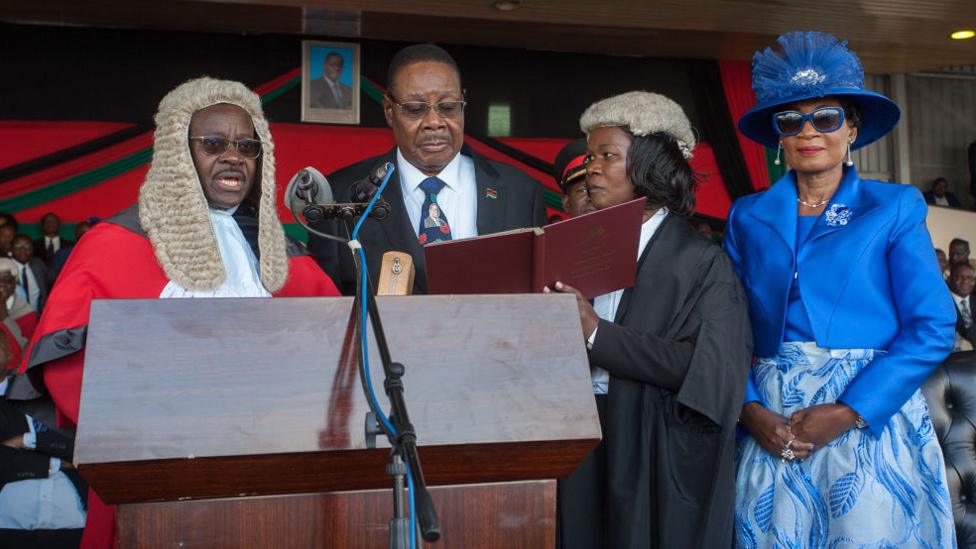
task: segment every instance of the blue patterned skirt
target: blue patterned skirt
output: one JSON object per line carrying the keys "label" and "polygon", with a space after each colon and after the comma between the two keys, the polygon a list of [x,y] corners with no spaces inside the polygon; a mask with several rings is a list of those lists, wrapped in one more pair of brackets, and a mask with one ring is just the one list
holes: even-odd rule
{"label": "blue patterned skirt", "polygon": [[[762,449],[751,436],[743,438],[738,447],[736,490],[736,545],[740,548],[894,548],[955,548],[954,524],[946,482],[943,455],[934,434],[925,399],[918,390],[889,421],[879,440],[865,430],[850,430],[802,461],[786,462]],[[776,357],[758,360],[753,367],[754,380],[769,409],[786,416],[809,406],[835,402],[853,377],[881,351],[848,349],[826,350],[813,343],[784,343]]]}

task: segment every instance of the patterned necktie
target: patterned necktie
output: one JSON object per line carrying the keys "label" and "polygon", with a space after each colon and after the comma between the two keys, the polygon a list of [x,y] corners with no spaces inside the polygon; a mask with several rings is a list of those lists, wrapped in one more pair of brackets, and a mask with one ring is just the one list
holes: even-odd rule
{"label": "patterned necktie", "polygon": [[420,187],[425,192],[425,199],[422,207],[418,233],[419,240],[422,245],[442,240],[451,240],[453,236],[445,214],[440,208],[437,201],[437,194],[444,188],[445,183],[436,177],[430,177],[421,182]]}
{"label": "patterned necktie", "polygon": [[969,299],[968,297],[960,302],[961,307],[960,307],[962,315],[963,323],[964,327],[968,328],[972,324],[973,320],[971,311],[969,305]]}

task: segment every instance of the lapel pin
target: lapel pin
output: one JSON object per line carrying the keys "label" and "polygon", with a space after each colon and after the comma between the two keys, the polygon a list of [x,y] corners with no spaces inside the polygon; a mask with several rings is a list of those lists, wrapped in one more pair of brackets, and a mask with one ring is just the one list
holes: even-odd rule
{"label": "lapel pin", "polygon": [[825,213],[825,218],[828,226],[846,226],[850,220],[853,211],[844,204],[834,203]]}
{"label": "lapel pin", "polygon": [[487,188],[485,194],[486,198],[495,199],[497,199],[497,191],[491,188]]}

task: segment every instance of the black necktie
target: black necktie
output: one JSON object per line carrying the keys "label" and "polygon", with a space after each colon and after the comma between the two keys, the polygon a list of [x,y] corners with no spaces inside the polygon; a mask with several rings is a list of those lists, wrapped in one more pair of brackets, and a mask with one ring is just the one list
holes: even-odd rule
{"label": "black necktie", "polygon": [[31,303],[30,296],[30,285],[28,279],[28,273],[26,265],[21,265],[21,280],[23,289],[25,293],[25,298],[28,303]]}

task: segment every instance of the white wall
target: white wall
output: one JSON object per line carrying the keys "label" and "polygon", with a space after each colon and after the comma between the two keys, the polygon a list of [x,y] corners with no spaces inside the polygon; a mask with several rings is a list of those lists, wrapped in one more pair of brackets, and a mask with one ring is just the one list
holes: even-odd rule
{"label": "white wall", "polygon": [[957,195],[964,205],[971,206],[974,200],[969,192],[968,162],[966,152],[967,145],[976,140],[976,68],[970,66],[937,73],[908,74],[906,80],[908,103],[908,118],[900,123],[907,123],[910,149],[911,183],[926,191],[933,179],[942,175],[948,179],[951,191]]}
{"label": "white wall", "polygon": [[954,238],[962,238],[970,242],[970,247],[976,250],[976,212],[932,206],[929,206],[927,223],[935,248],[939,248],[948,253],[949,242]]}
{"label": "white wall", "polygon": [[[895,181],[895,161],[892,136],[889,134],[878,141],[866,147],[852,153],[852,158],[861,177],[865,179],[874,179],[884,181]],[[865,89],[891,97],[889,78],[881,75],[865,75]]]}

